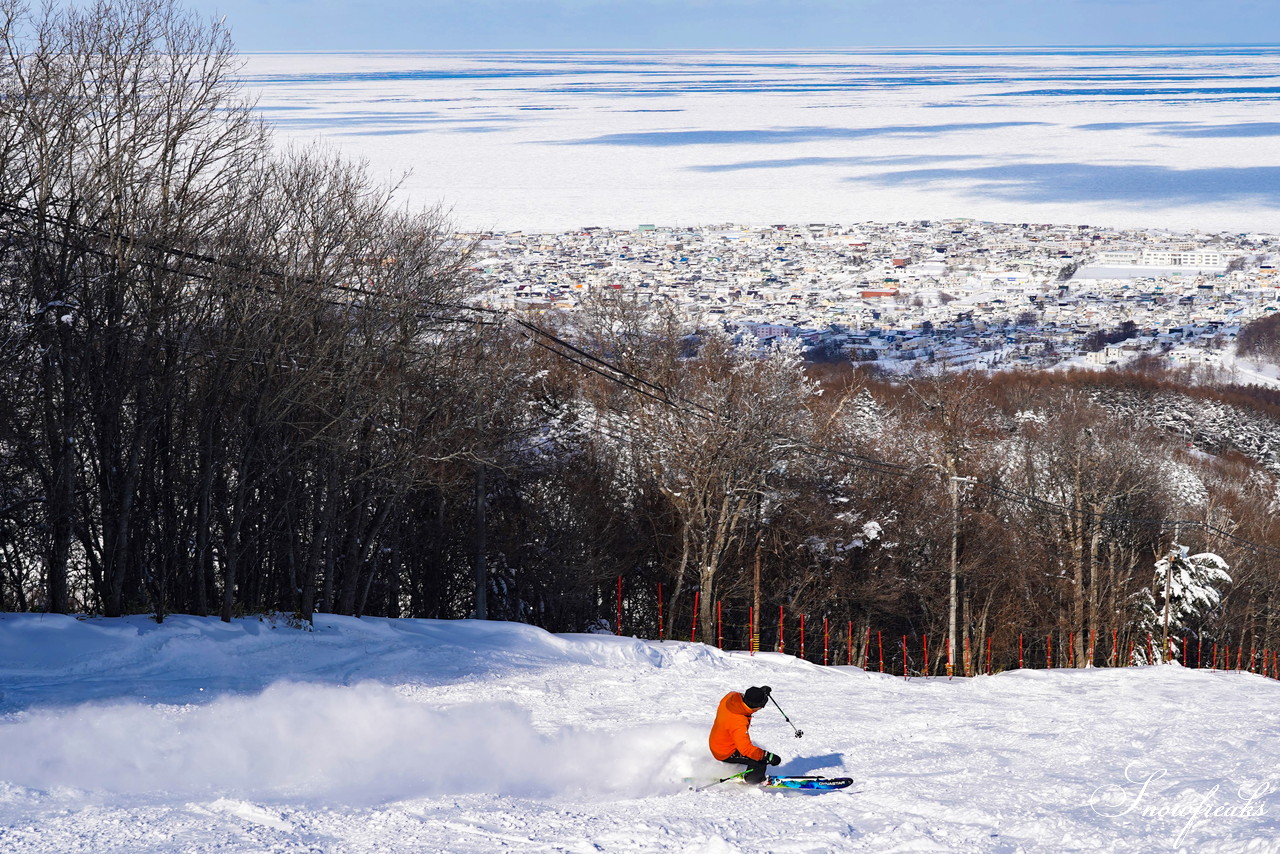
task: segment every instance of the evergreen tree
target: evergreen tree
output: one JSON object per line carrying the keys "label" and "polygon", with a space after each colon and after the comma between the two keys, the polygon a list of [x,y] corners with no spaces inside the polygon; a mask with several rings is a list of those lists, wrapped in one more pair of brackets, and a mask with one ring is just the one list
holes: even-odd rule
{"label": "evergreen tree", "polygon": [[[1227,562],[1217,554],[1206,552],[1190,556],[1188,547],[1175,543],[1168,555],[1156,562],[1152,586],[1142,590],[1136,595],[1134,628],[1140,642],[1134,643],[1134,664],[1158,663],[1176,659],[1178,650],[1173,638],[1188,631],[1195,630],[1199,621],[1221,602],[1220,586],[1231,583]],[[1170,641],[1168,650],[1163,650],[1166,621]],[[1149,635],[1155,641],[1149,646],[1155,661],[1150,661],[1146,641]]]}

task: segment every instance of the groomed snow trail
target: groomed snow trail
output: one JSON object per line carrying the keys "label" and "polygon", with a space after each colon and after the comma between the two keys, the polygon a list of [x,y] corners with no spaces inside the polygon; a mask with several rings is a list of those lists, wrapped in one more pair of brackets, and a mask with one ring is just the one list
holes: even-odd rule
{"label": "groomed snow trail", "polygon": [[[229,625],[197,618],[95,620],[0,614],[0,851],[9,852],[602,852],[806,852],[851,851],[1027,852],[1280,851],[1280,683],[1257,676],[1163,667],[1084,671],[1018,671],[973,679],[904,679],[847,668],[823,668],[784,655],[727,653],[696,644],[548,633],[516,624],[317,617],[315,633],[248,618]],[[784,757],[781,773],[853,776],[853,788],[834,793],[768,792],[733,783],[691,793],[684,778],[713,779],[727,772],[706,753],[706,731],[722,694],[764,683],[806,734],[800,741],[771,707],[757,716],[754,738]]]}

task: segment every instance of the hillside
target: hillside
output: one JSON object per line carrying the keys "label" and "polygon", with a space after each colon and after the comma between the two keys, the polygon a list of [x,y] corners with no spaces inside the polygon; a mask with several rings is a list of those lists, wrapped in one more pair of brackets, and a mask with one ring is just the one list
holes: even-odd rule
{"label": "hillside", "polygon": [[1237,400],[1156,386],[1148,388],[1102,386],[1095,393],[1097,402],[1111,412],[1133,419],[1135,423],[1147,423],[1180,437],[1204,452],[1219,454],[1234,451],[1258,463],[1274,474],[1280,474],[1280,424],[1268,403],[1240,396]]}
{"label": "hillside", "polygon": [[[78,851],[181,852],[604,851],[608,852],[1033,851],[1271,850],[1279,828],[1274,779],[1280,684],[1248,674],[1185,670],[1176,666],[1087,671],[1019,671],[972,679],[910,679],[842,667],[824,668],[781,655],[725,652],[701,645],[590,635],[554,635],[520,624],[317,617],[314,633],[255,618],[225,624],[198,618],[85,620],[54,616],[0,614],[0,849],[17,854]],[[760,713],[752,735],[785,757],[781,772],[854,776],[851,790],[817,796],[771,793],[732,783],[691,793],[684,778],[714,779],[722,768],[706,755],[705,734],[720,695],[764,683],[806,735],[798,741],[775,709]],[[1171,814],[1199,805],[1197,816]]]}

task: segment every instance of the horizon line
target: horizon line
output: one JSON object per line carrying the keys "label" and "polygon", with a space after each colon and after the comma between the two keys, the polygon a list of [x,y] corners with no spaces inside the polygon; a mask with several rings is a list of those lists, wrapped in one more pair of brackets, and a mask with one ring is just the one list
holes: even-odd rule
{"label": "horizon line", "polygon": [[977,44],[949,45],[873,45],[829,47],[594,47],[421,48],[293,48],[238,50],[243,54],[288,53],[400,53],[404,54],[443,53],[467,54],[520,52],[525,53],[695,53],[717,52],[738,53],[798,53],[878,51],[900,50],[904,51],[1017,50],[1142,50],[1175,48],[1184,49],[1249,48],[1280,49],[1280,42],[1169,42],[1154,43]]}

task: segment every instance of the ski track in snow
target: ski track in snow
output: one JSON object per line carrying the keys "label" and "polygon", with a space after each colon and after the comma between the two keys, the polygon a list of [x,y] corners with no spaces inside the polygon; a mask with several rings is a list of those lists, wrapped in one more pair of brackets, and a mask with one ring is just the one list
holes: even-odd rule
{"label": "ski track in snow", "polygon": [[[177,616],[158,626],[144,618],[82,621],[56,616],[0,615],[0,851],[9,852],[609,852],[1031,852],[1280,852],[1280,683],[1259,676],[1164,667],[1082,671],[1017,671],[973,679],[904,679],[845,667],[825,668],[778,654],[724,653],[701,645],[588,635],[555,635],[516,624],[318,617],[314,634],[255,619],[231,623]],[[798,741],[774,708],[761,713],[752,729],[755,740],[785,757],[779,772],[854,777],[850,790],[822,794],[764,791],[734,782],[691,793],[684,778],[713,779],[726,773],[707,753],[704,739],[720,695],[765,683],[806,736]]]}

